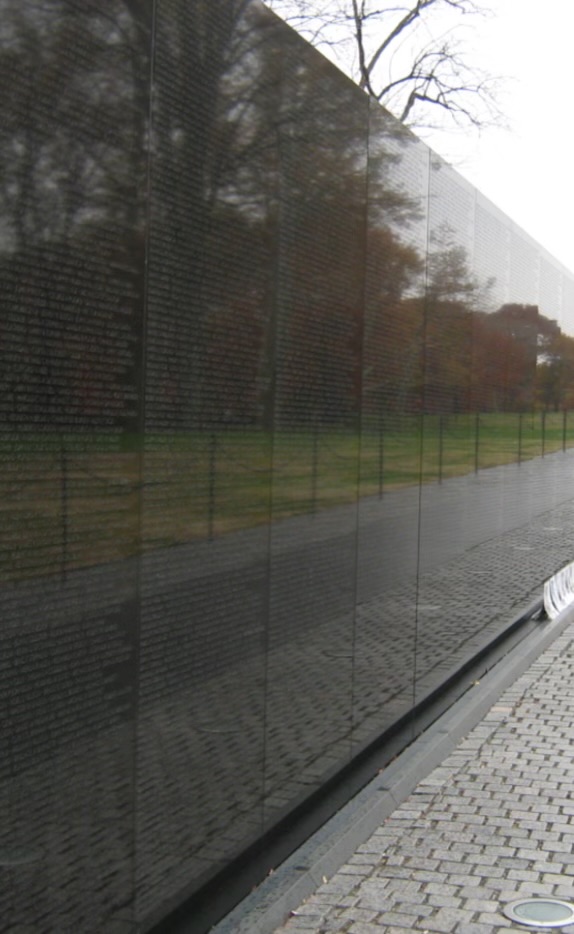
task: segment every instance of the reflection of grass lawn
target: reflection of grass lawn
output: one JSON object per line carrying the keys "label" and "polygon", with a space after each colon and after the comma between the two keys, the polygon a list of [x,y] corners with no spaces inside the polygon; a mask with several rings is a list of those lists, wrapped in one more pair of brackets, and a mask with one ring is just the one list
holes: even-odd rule
{"label": "reflection of grass lawn", "polygon": [[10,448],[0,449],[0,479],[3,490],[0,531],[0,580],[20,579],[135,555],[141,537],[145,551],[198,539],[204,539],[298,515],[308,514],[402,487],[463,475],[480,469],[541,456],[574,444],[574,418],[565,438],[562,412],[545,415],[506,415],[459,416],[389,419],[383,427],[366,425],[360,438],[350,432],[327,428],[270,435],[262,432],[235,430],[213,434],[158,436],[146,439],[142,470],[136,441],[123,453],[104,443],[81,447],[77,438],[42,439],[41,446],[32,439],[19,448],[19,461],[12,462]]}
{"label": "reflection of grass lawn", "polygon": [[[564,425],[562,413],[546,414],[543,425],[541,414],[520,417],[514,414],[481,415],[478,421],[475,415],[427,416],[416,425],[415,420],[384,432],[382,441],[383,455],[383,485],[384,489],[421,482],[425,483],[467,474],[476,470],[528,459],[562,449],[564,442]],[[372,433],[363,440],[363,459],[369,465],[363,472],[366,479],[361,492],[376,492],[379,487],[380,438]],[[574,439],[570,430],[566,439],[567,446],[574,444]]]}

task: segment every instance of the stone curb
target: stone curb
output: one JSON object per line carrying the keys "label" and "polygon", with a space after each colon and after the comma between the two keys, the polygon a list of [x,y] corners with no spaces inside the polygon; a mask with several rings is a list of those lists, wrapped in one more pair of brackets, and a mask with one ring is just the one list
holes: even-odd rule
{"label": "stone curb", "polygon": [[287,920],[288,916],[326,880],[332,876],[413,791],[419,782],[444,761],[464,736],[477,725],[500,696],[574,620],[574,607],[570,606],[553,620],[544,622],[505,656],[390,764],[282,864],[256,889],[211,930],[211,934],[271,934]]}

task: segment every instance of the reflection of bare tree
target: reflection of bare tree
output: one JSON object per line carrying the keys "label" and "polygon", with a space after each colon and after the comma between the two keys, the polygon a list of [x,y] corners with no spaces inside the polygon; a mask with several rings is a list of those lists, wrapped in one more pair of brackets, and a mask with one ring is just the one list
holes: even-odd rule
{"label": "reflection of bare tree", "polygon": [[147,51],[149,28],[142,7],[135,21],[127,4],[117,0],[102,13],[93,8],[81,9],[67,0],[52,0],[48,3],[3,1],[2,49],[0,63],[5,93],[0,141],[2,207],[11,247],[20,251],[42,242],[67,242],[79,233],[102,223],[134,225],[134,206],[142,205],[141,191],[146,113],[145,96],[149,66]]}
{"label": "reflection of bare tree", "polygon": [[[217,87],[209,125],[205,122],[202,154],[193,155],[197,134],[195,115],[173,109],[170,96],[159,87],[153,127],[158,143],[151,179],[153,217],[150,255],[151,327],[166,295],[155,297],[155,269],[170,277],[169,299],[173,320],[178,322],[171,349],[162,362],[163,386],[157,386],[157,412],[163,407],[180,425],[271,424],[276,398],[273,368],[286,362],[280,397],[282,411],[291,418],[307,420],[312,409],[339,411],[341,418],[356,404],[356,373],[347,373],[343,388],[338,363],[343,346],[353,344],[356,357],[366,191],[367,102],[339,74],[268,12],[252,4],[237,21]],[[390,219],[405,211],[405,197],[379,191],[380,208]],[[168,34],[159,23],[160,61],[166,61]],[[296,362],[307,342],[309,346],[305,365]],[[176,56],[170,56],[169,68],[177,69]],[[276,358],[277,339],[283,342]]]}
{"label": "reflection of bare tree", "polygon": [[[154,180],[162,180],[153,199],[154,223],[169,217],[166,239],[177,241],[189,215],[195,217],[198,236],[186,238],[185,268],[197,267],[205,255],[209,213],[213,210],[214,193],[227,167],[221,154],[230,152],[229,141],[216,130],[221,80],[232,59],[234,32],[247,0],[201,4],[174,3],[167,18],[156,24],[157,42],[153,122],[150,107],[151,4],[117,0],[103,6],[79,6],[69,0],[28,1],[2,0],[0,69],[5,95],[0,140],[1,273],[5,303],[4,326],[19,334],[28,366],[17,366],[10,350],[3,374],[20,423],[39,417],[40,387],[44,387],[45,407],[40,415],[61,425],[118,423],[126,429],[127,409],[120,412],[112,394],[130,383],[134,393],[139,379],[136,344],[144,295],[143,258],[147,219],[150,145],[154,154]],[[171,104],[186,97],[192,105],[184,116]],[[129,358],[108,345],[130,343]],[[110,360],[118,357],[110,389]]]}
{"label": "reflection of bare tree", "polygon": [[[3,377],[8,380],[14,425],[47,423],[72,428],[91,425],[124,425],[135,416],[128,386],[134,382],[135,317],[143,286],[141,267],[144,223],[147,114],[145,100],[149,83],[149,21],[142,7],[134,18],[129,3],[118,0],[101,11],[91,6],[80,8],[69,0],[51,0],[47,2],[3,0],[0,63],[5,94],[0,139],[0,203],[3,219],[0,266],[4,300],[4,326],[19,336],[19,359],[12,346],[5,347]],[[113,398],[114,391],[124,396],[122,406]]]}
{"label": "reflection of bare tree", "polygon": [[[84,342],[96,343],[95,356],[110,353],[95,322],[107,303],[117,336],[125,337],[126,320],[131,322],[132,364],[116,366],[116,384],[138,383],[135,343],[144,288],[142,266],[149,211],[149,335],[162,334],[162,347],[148,372],[149,424],[205,425],[271,419],[277,314],[293,348],[311,334],[305,323],[311,312],[317,317],[317,341],[304,372],[321,387],[322,407],[350,411],[355,404],[357,375],[349,370],[344,386],[338,379],[336,358],[347,341],[357,345],[363,217],[366,192],[365,157],[366,113],[354,106],[355,92],[268,12],[247,0],[189,4],[176,0],[155,18],[153,75],[150,62],[151,14],[148,5],[116,0],[104,10],[80,8],[70,1],[4,0],[3,47],[0,63],[10,101],[0,134],[4,252],[3,273],[10,281],[34,278],[37,300],[26,300],[29,333],[35,332],[29,375],[12,376],[22,400],[32,383],[52,385],[47,414],[63,425],[71,412],[105,421],[111,411],[102,361],[81,360],[67,326],[79,306],[64,283],[83,269]],[[398,123],[387,121],[388,147],[379,147],[369,163],[372,222],[388,232],[379,236],[389,257],[380,290],[395,291],[403,277],[398,267],[402,234],[418,211],[416,202],[389,171],[409,145]],[[308,405],[293,373],[284,385],[287,409],[306,411]],[[63,327],[57,354],[50,334],[50,322],[59,318]],[[321,335],[331,331],[333,364],[324,355]],[[7,301],[14,321],[22,313],[16,297]],[[398,250],[389,252],[391,228]],[[288,308],[296,308],[290,325],[285,317]],[[342,232],[357,229],[354,239]]]}

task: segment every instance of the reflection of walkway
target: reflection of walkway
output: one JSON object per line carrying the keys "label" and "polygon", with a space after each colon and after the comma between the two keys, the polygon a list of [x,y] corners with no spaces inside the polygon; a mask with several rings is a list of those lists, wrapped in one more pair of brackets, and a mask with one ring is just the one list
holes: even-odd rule
{"label": "reflection of walkway", "polygon": [[[356,508],[346,507],[283,522],[271,531],[271,565],[267,557],[268,531],[257,529],[148,556],[143,561],[141,621],[141,672],[137,736],[134,730],[136,667],[132,649],[138,642],[136,562],[72,573],[66,582],[38,582],[2,595],[3,635],[11,644],[1,657],[13,662],[2,683],[12,705],[11,759],[3,759],[0,787],[3,814],[0,849],[10,882],[0,890],[0,931],[119,932],[135,930],[132,923],[161,913],[162,907],[216,868],[293,802],[320,784],[323,775],[411,706],[414,690],[422,696],[499,630],[551,572],[572,557],[574,453],[570,452],[422,488],[419,526],[419,490],[406,490],[360,503],[358,604],[348,565],[354,566]],[[274,613],[271,632],[264,629],[268,605]],[[271,569],[271,605],[266,584]]]}

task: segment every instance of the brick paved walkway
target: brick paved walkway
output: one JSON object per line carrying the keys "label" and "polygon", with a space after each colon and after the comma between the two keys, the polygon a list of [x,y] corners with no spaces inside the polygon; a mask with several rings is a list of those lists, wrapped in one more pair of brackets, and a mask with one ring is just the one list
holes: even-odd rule
{"label": "brick paved walkway", "polygon": [[[461,934],[486,934],[504,929],[514,931],[543,930],[514,924],[502,915],[502,906],[521,896],[551,895],[573,900],[574,896],[574,620],[496,702],[480,722],[356,851],[348,861],[294,912],[279,930],[281,934],[337,932],[346,934],[402,934],[406,931]],[[561,932],[574,932],[574,926],[564,926]]]}

